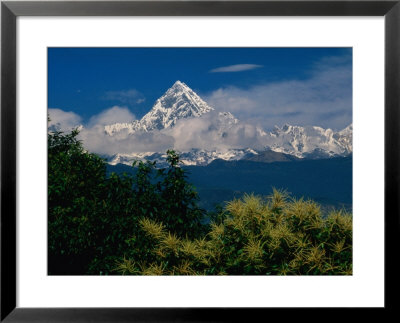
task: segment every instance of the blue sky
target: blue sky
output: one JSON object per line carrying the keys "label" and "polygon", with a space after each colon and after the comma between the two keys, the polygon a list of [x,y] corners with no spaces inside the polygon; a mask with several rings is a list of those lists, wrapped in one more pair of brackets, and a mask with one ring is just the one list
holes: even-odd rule
{"label": "blue sky", "polygon": [[[48,108],[55,108],[74,113],[81,118],[81,122],[86,123],[94,116],[114,106],[123,107],[131,113],[134,118],[141,118],[152,106],[155,101],[177,80],[183,81],[211,105],[229,110],[241,119],[257,120],[269,129],[273,124],[296,123],[300,125],[319,121],[321,126],[339,128],[351,122],[352,80],[352,48],[48,48]],[[321,108],[310,109],[315,104]]]}

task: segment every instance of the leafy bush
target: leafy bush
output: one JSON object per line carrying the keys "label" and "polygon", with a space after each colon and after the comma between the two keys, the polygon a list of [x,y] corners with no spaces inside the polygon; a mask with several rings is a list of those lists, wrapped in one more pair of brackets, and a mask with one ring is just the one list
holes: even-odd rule
{"label": "leafy bush", "polygon": [[152,249],[149,258],[136,262],[132,259],[123,258],[118,261],[115,270],[122,274],[161,275],[352,275],[352,216],[342,212],[331,212],[327,218],[322,218],[319,205],[311,201],[291,199],[286,193],[275,190],[267,200],[253,195],[246,195],[242,199],[229,202],[226,206],[223,221],[219,223],[212,223],[210,231],[205,236],[195,239],[181,238],[167,231],[162,223],[144,218],[139,222],[146,237],[148,247]]}
{"label": "leafy bush", "polygon": [[105,161],[96,155],[85,151],[81,143],[77,140],[78,130],[67,134],[57,131],[48,133],[48,216],[49,274],[112,274],[115,260],[125,255],[136,258],[146,258],[149,251],[143,247],[143,242],[140,238],[138,220],[144,216],[159,221],[164,221],[168,229],[180,235],[187,233],[193,237],[201,232],[201,218],[204,212],[196,206],[197,197],[195,191],[185,180],[185,174],[178,166],[179,159],[174,151],[168,151],[169,168],[155,170],[155,163],[137,162],[137,173],[133,176],[125,174],[120,176],[114,173],[107,177]]}
{"label": "leafy bush", "polygon": [[134,168],[137,164],[137,172],[134,181],[134,189],[136,197],[136,208],[141,217],[147,217],[151,219],[160,219],[167,229],[180,236],[187,236],[195,237],[202,233],[202,227],[201,222],[204,217],[204,210],[198,207],[198,195],[192,185],[187,182],[187,178],[186,171],[179,167],[179,157],[174,150],[167,150],[167,156],[168,168],[155,169],[155,162],[146,162],[138,161],[133,164]]}
{"label": "leafy bush", "polygon": [[[136,226],[132,189],[133,180],[129,177],[112,174],[108,179],[106,175],[106,166],[104,161],[96,155],[86,152],[77,138],[78,130],[71,133],[53,132],[48,134],[48,216],[49,274],[80,274],[87,273],[90,267],[96,271],[99,261],[110,255],[119,255],[127,246],[124,242],[124,237],[132,232]],[[104,273],[108,268],[102,268]]]}

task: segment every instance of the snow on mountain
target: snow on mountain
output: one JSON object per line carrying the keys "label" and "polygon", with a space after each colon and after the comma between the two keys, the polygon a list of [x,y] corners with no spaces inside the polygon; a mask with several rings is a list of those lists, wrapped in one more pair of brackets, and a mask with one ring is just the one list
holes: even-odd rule
{"label": "snow on mountain", "polygon": [[81,129],[84,129],[84,126],[81,124],[74,125],[73,127],[66,127],[62,125],[58,122],[56,123],[50,122],[48,125],[48,131],[51,132],[67,132],[73,130],[71,129],[75,129],[79,131],[79,132],[83,130]]}
{"label": "snow on mountain", "polygon": [[351,153],[353,150],[353,135],[352,137],[353,131],[353,126],[351,123],[349,126],[342,130],[334,134],[334,138],[345,148],[346,152]]}
{"label": "snow on mountain", "polygon": [[[226,161],[239,160],[251,156],[258,155],[258,152],[249,148],[245,149],[212,150],[192,149],[190,151],[182,152],[178,151],[180,158],[182,164],[188,166],[190,165],[203,166],[207,165],[216,159],[221,159]],[[117,154],[108,159],[108,164],[115,165],[120,163],[130,165],[136,160],[149,161],[157,161],[157,166],[162,167],[167,166],[166,159],[167,155],[165,153],[149,152],[145,153]]]}
{"label": "snow on mountain", "polygon": [[108,125],[107,124],[104,128],[106,134],[111,136],[122,131],[127,131],[128,134],[131,134],[141,129],[140,121],[136,120],[133,121],[129,123],[119,123]]}
{"label": "snow on mountain", "polygon": [[216,128],[218,129],[218,133],[221,137],[225,137],[227,133],[228,130],[234,125],[238,124],[239,120],[234,117],[230,112],[220,112],[218,113],[218,117],[216,120]]}
{"label": "snow on mountain", "polygon": [[[155,103],[151,110],[139,121],[136,120],[130,123],[118,123],[105,126],[105,132],[110,135],[112,135],[123,130],[127,130],[129,134],[137,131],[147,131],[160,130],[173,127],[179,119],[199,117],[204,114],[214,110],[191,89],[184,83],[178,80],[174,83],[172,87],[165,92]],[[235,118],[228,112],[226,113],[228,118]]]}
{"label": "snow on mountain", "polygon": [[158,99],[151,110],[141,119],[140,123],[144,130],[149,131],[156,129],[159,130],[175,126],[177,120],[185,118],[198,117],[214,109],[205,102],[192,90],[184,83],[177,80],[172,87],[162,96]]}
{"label": "snow on mountain", "polygon": [[289,154],[301,158],[307,157],[312,158],[343,156],[350,154],[352,151],[352,125],[351,125],[339,132],[335,132],[329,128],[327,129],[315,126],[308,126],[304,127],[285,124],[283,127],[275,126],[274,130],[270,133],[271,139],[271,143],[268,148],[274,151]]}
{"label": "snow on mountain", "polygon": [[[304,127],[285,124],[283,127],[276,126],[272,132],[263,132],[262,134],[268,144],[265,146],[265,150],[269,150],[294,156],[300,158],[316,159],[346,156],[352,153],[352,124],[339,132],[315,126],[310,126]],[[207,165],[216,159],[220,159],[228,161],[244,159],[252,159],[249,157],[258,155],[262,152],[249,148],[231,149],[218,150],[192,149],[188,151],[178,152],[183,165],[195,165],[200,166]],[[134,160],[151,161],[156,161],[158,166],[162,167],[166,165],[166,154],[158,152],[148,152],[144,153],[118,154],[113,156],[108,159],[109,163],[114,165],[120,163],[131,165]],[[224,127],[240,122],[230,114],[221,113],[218,115],[232,123],[225,124],[221,121],[222,124],[220,132],[223,139],[224,135]]]}
{"label": "snow on mountain", "polygon": [[161,166],[165,164],[167,155],[166,153],[146,152],[142,153],[120,154],[116,154],[107,158],[107,162],[112,165],[121,164],[132,165],[132,164],[135,160],[150,161],[157,161],[157,165]]}

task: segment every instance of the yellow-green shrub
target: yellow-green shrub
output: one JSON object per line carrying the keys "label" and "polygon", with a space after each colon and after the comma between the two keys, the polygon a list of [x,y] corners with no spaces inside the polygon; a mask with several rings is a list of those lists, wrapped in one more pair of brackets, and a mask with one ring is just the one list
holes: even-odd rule
{"label": "yellow-green shrub", "polygon": [[161,275],[352,275],[352,216],[342,211],[332,211],[326,218],[322,217],[319,205],[309,200],[297,200],[290,197],[285,192],[274,190],[272,195],[265,199],[252,195],[245,195],[242,199],[229,202],[225,208],[221,223],[211,223],[209,232],[199,239],[182,239],[167,231],[162,224],[148,219],[142,219],[140,225],[150,250],[151,257],[144,259],[135,267],[135,261],[124,259],[116,265],[116,271],[122,274]]}

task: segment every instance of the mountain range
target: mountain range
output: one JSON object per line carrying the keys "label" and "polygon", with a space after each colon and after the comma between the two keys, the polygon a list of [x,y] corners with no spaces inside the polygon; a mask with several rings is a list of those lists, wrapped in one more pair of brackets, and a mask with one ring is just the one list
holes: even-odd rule
{"label": "mountain range", "polygon": [[[352,138],[353,128],[352,124],[339,131],[335,131],[317,126],[300,126],[286,124],[280,127],[276,126],[270,132],[258,127],[239,120],[226,107],[226,111],[218,111],[208,104],[196,93],[184,83],[177,80],[154,104],[150,111],[139,120],[101,125],[100,134],[115,146],[111,154],[100,154],[112,165],[121,164],[131,165],[134,160],[141,160],[156,161],[158,166],[162,167],[166,165],[166,149],[175,149],[179,154],[183,165],[190,166],[205,166],[218,159],[228,161],[245,160],[266,162],[281,161],[288,161],[300,159],[319,159],[348,156],[352,154]],[[60,124],[52,124],[49,128],[50,132],[60,128]],[[82,125],[75,125],[82,133],[87,129]],[[146,142],[153,145],[151,150]],[[101,138],[96,139],[101,145]],[[122,149],[118,149],[118,143]],[[128,149],[126,143],[130,144]]]}
{"label": "mountain range", "polygon": [[[150,111],[139,120],[127,123],[117,123],[104,126],[105,133],[109,136],[115,136],[124,133],[131,135],[141,133],[149,133],[158,131],[167,135],[176,127],[189,120],[204,120],[212,118],[209,131],[216,131],[215,147],[211,148],[195,147],[188,149],[178,150],[184,165],[207,165],[217,159],[228,160],[265,160],[266,152],[270,151],[298,158],[316,159],[349,156],[352,152],[352,124],[337,132],[317,126],[295,126],[286,124],[281,127],[276,126],[270,133],[259,127],[255,127],[258,143],[257,147],[252,147],[251,143],[246,147],[237,147],[224,144],[230,140],[231,133],[240,127],[246,127],[230,111],[217,111],[209,105],[197,94],[183,82],[177,80],[155,103]],[[118,153],[111,156],[106,156],[109,163],[114,165],[119,163],[130,164],[136,159],[154,161],[161,165],[165,164],[166,151],[152,151],[142,152]],[[283,159],[290,160],[288,156]],[[181,136],[187,136],[183,132]]]}

